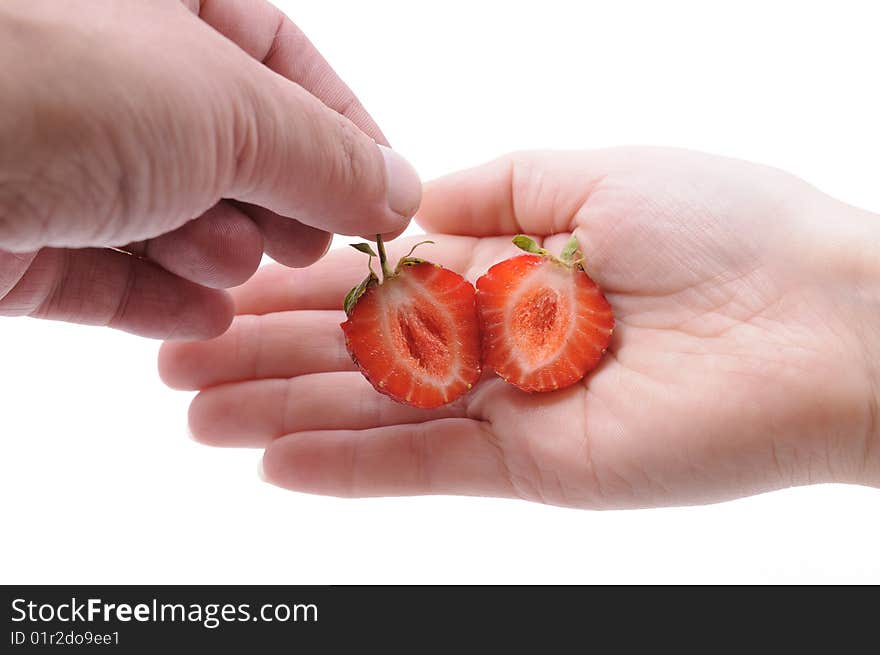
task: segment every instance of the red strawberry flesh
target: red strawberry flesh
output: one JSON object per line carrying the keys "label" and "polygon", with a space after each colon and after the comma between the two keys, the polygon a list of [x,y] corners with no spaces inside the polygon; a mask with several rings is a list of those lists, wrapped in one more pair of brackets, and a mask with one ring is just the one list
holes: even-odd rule
{"label": "red strawberry flesh", "polygon": [[421,408],[437,407],[452,401],[467,392],[480,376],[480,341],[473,286],[450,270],[426,262],[400,267],[396,274],[385,279],[381,285],[373,285],[359,298],[342,326],[348,350],[364,374],[376,389],[399,401]]}
{"label": "red strawberry flesh", "polygon": [[527,391],[541,392],[564,388],[577,382],[597,365],[609,343],[614,322],[610,306],[598,287],[578,265],[567,265],[551,258],[532,254],[523,254],[495,265],[477,281],[477,299],[483,334],[483,362],[507,381]]}

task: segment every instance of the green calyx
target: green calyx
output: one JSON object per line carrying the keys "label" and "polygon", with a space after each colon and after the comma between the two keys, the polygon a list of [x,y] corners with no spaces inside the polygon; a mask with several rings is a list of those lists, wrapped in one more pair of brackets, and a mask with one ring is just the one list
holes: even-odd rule
{"label": "green calyx", "polygon": [[359,284],[350,290],[345,297],[343,306],[346,315],[349,315],[357,302],[366,291],[371,286],[379,283],[378,277],[371,270],[368,276]]}
{"label": "green calyx", "polygon": [[403,267],[425,263],[426,260],[416,257],[412,257],[412,253],[420,246],[426,244],[433,244],[436,242],[429,240],[425,240],[415,244],[407,254],[399,260],[395,270],[395,274],[399,273]]}
{"label": "green calyx", "polygon": [[[350,244],[354,249],[368,255],[368,276],[359,284],[350,290],[346,296],[343,305],[346,315],[349,315],[360,298],[370,288],[381,284],[385,281],[399,274],[404,267],[425,263],[423,259],[411,256],[415,249],[423,244],[433,244],[433,241],[427,240],[415,244],[407,254],[399,260],[394,270],[389,267],[383,239],[381,235],[377,235],[376,246],[378,255],[370,244],[365,242]],[[374,273],[371,260],[375,257],[379,257],[382,274],[381,279]]]}
{"label": "green calyx", "polygon": [[558,258],[545,249],[541,247],[531,238],[525,235],[521,234],[514,237],[512,241],[518,247],[526,252],[544,257],[569,268],[574,267],[583,268],[583,259],[577,239],[574,235],[567,241]]}

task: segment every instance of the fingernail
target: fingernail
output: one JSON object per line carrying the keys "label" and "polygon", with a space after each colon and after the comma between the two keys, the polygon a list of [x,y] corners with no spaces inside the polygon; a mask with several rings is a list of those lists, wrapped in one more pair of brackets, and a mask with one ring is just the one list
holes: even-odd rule
{"label": "fingernail", "polygon": [[386,174],[386,189],[388,206],[395,213],[406,219],[411,218],[416,213],[421,199],[421,181],[413,166],[405,159],[393,150],[385,146],[378,145],[384,159]]}
{"label": "fingernail", "polygon": [[258,461],[257,473],[258,477],[264,482],[268,482],[268,481],[265,475],[262,458]]}

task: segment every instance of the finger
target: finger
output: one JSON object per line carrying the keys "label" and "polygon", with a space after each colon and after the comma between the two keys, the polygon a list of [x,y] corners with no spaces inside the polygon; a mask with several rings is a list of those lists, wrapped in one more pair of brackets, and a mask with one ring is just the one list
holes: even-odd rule
{"label": "finger", "polygon": [[[292,218],[285,217],[258,206],[240,202],[237,205],[260,227],[263,234],[265,252],[277,262],[287,267],[301,268],[311,265],[327,253],[332,243],[332,234],[304,224]],[[398,237],[406,230],[405,226],[393,232],[382,234],[384,241],[390,241]],[[365,239],[376,241],[375,234],[362,235]]]}
{"label": "finger", "polygon": [[263,235],[265,252],[276,261],[288,267],[305,267],[320,259],[329,249],[332,239],[332,234],[304,224],[294,219],[281,216],[261,207],[244,203],[238,203],[240,209],[250,217],[259,227]]}
{"label": "finger", "polygon": [[387,139],[354,94],[338,76],[301,30],[280,10],[264,0],[214,0],[209,3],[190,2],[190,7],[208,24],[235,43],[252,57],[284,77],[300,85],[330,108],[344,116],[377,142],[387,146]]}
{"label": "finger", "polygon": [[474,168],[454,173],[426,184],[417,220],[427,231],[478,236],[507,235],[526,233],[545,235],[573,231],[576,215],[607,171],[606,155],[601,151],[585,152],[527,152],[511,154]]}
{"label": "finger", "polygon": [[241,73],[232,79],[237,89],[235,121],[230,130],[234,147],[229,150],[235,155],[232,177],[222,195],[265,207],[282,216],[295,217],[301,222],[314,227],[344,234],[383,233],[395,231],[406,225],[418,206],[421,193],[421,183],[415,171],[407,161],[387,147],[379,145],[347,118],[329,107],[303,87],[256,61],[243,55]]}
{"label": "finger", "polygon": [[195,439],[208,445],[234,447],[265,447],[275,438],[297,432],[338,429],[358,430],[393,425],[415,423],[441,418],[464,417],[464,405],[459,402],[433,410],[419,409],[398,403],[377,392],[359,372],[332,372],[301,376],[289,379],[272,379],[249,381],[215,387],[202,392],[193,400],[189,412],[190,430]]}
{"label": "finger", "polygon": [[421,194],[421,182],[410,164],[394,151],[376,144],[352,123],[327,107],[300,87],[271,73],[254,62],[254,69],[241,83],[249,87],[241,92],[247,107],[240,118],[248,125],[239,131],[239,140],[232,181],[224,196],[265,207],[278,214],[297,218],[301,222],[323,230],[351,235],[392,232],[406,226],[418,207]]}
{"label": "finger", "polygon": [[148,337],[167,339],[195,339],[212,337],[224,331],[232,319],[232,302],[225,292],[204,288],[174,275],[149,262],[119,251],[95,249],[69,250],[43,249],[35,258],[28,269],[15,286],[0,302],[0,315],[19,315],[93,325],[104,325]]}
{"label": "finger", "polygon": [[[308,268],[292,270],[279,266],[264,266],[246,284],[231,291],[236,304],[236,313],[241,314],[265,314],[282,311],[302,309],[340,309],[346,293],[367,276],[367,256],[348,247],[332,250],[319,262]],[[437,237],[430,235],[399,240],[387,245],[389,260],[393,265],[417,243],[427,238],[437,241],[433,244],[423,244],[417,252],[419,256],[463,274],[469,265],[476,242],[473,238],[447,236]],[[374,271],[379,269],[375,259],[373,263]]]}
{"label": "finger", "polygon": [[259,228],[248,216],[228,202],[221,201],[202,215],[174,231],[144,242],[139,250],[141,254],[169,271],[198,284],[213,288],[226,288],[240,284],[252,276],[259,266],[263,250],[263,238]]}
{"label": "finger", "polygon": [[295,491],[349,497],[391,496],[447,494],[512,497],[517,496],[507,476],[501,455],[484,423],[468,419],[441,419],[427,422],[356,431],[342,430],[307,432],[285,436],[271,443],[265,451],[262,462],[263,475],[268,482]]}
{"label": "finger", "polygon": [[306,311],[275,313],[261,316],[238,316],[224,334],[209,341],[165,344],[160,350],[159,369],[163,381],[171,387],[181,389],[201,389],[237,381],[266,378],[285,378],[319,372],[356,370],[346,349],[340,325],[345,314],[341,311]]}

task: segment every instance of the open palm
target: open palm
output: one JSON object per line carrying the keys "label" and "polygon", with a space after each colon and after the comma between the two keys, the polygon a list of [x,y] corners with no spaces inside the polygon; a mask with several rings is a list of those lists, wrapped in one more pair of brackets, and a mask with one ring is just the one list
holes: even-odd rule
{"label": "open palm", "polygon": [[[589,274],[602,286],[615,312],[617,325],[609,352],[599,367],[574,387],[547,394],[525,394],[488,373],[468,396],[439,410],[425,411],[397,404],[372,389],[347,356],[340,327],[342,296],[365,274],[362,254],[337,250],[311,268],[294,271],[270,265],[234,292],[237,318],[227,334],[206,343],[166,343],[159,359],[163,378],[174,387],[201,390],[189,412],[195,438],[216,445],[266,447],[263,465],[268,481],[294,490],[348,496],[435,494],[495,495],[588,508],[633,507],[710,502],[796,484],[832,480],[863,481],[873,441],[875,403],[862,343],[852,326],[839,290],[847,287],[847,267],[832,267],[834,232],[820,217],[843,207],[800,181],[774,169],[685,151],[636,148],[589,152],[523,153],[444,178],[427,186],[419,220],[436,242],[418,253],[475,280],[493,264],[518,252],[509,239],[518,232],[532,235],[557,252],[574,231],[580,242]],[[409,249],[411,241],[390,243],[391,258]]]}

